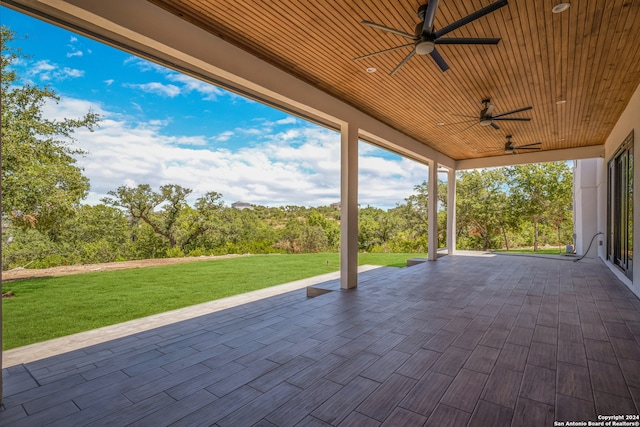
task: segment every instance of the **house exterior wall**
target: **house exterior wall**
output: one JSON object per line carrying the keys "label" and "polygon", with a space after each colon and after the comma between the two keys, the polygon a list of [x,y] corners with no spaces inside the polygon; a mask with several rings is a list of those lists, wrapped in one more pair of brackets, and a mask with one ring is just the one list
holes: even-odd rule
{"label": "house exterior wall", "polygon": [[576,254],[579,255],[593,258],[598,256],[598,251],[599,245],[602,240],[602,236],[596,236],[597,233],[604,230],[599,228],[598,219],[598,170],[602,168],[603,159],[586,159],[577,161],[574,171],[574,210],[575,246]]}
{"label": "house exterior wall", "polygon": [[[575,223],[576,231],[576,248],[578,252],[586,250],[588,241],[595,232],[607,233],[607,164],[629,134],[634,131],[634,153],[640,153],[640,86],[639,86],[605,142],[605,152],[604,159],[577,160],[574,192],[576,219]],[[633,242],[634,248],[640,248],[640,195],[639,191],[634,191],[633,198],[634,207],[633,212],[634,219]],[[634,279],[629,281],[621,272],[618,276],[636,295],[640,296],[640,256],[634,256],[633,263]],[[602,234],[596,238],[597,246],[597,255],[615,272],[619,272],[618,268],[606,260],[606,235]],[[640,189],[640,173],[635,172],[633,179],[633,185],[635,189]],[[594,205],[596,214],[594,219],[591,210]],[[592,185],[595,178],[595,192]]]}

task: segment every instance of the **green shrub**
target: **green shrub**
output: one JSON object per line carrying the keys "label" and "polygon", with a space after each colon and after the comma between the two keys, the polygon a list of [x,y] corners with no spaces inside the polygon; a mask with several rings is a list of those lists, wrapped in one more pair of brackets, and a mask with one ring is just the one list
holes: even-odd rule
{"label": "green shrub", "polygon": [[198,257],[205,256],[209,254],[207,250],[203,248],[198,247],[187,252],[186,255],[188,257]]}
{"label": "green shrub", "polygon": [[115,261],[118,257],[118,253],[111,243],[104,239],[86,243],[79,248],[81,261],[84,264],[103,263]]}
{"label": "green shrub", "polygon": [[177,247],[173,247],[166,250],[165,255],[169,258],[181,258],[185,256],[184,252],[181,248]]}
{"label": "green shrub", "polygon": [[36,260],[33,263],[29,265],[29,268],[38,268],[36,269],[54,267],[66,265],[72,265],[78,263],[78,259],[74,257],[65,256],[58,254],[52,254],[42,259]]}
{"label": "green shrub", "polygon": [[5,228],[3,232],[2,269],[6,270],[18,267],[39,268],[34,265],[40,262],[52,255],[59,253],[60,249],[59,245],[49,239],[47,235],[35,229]]}

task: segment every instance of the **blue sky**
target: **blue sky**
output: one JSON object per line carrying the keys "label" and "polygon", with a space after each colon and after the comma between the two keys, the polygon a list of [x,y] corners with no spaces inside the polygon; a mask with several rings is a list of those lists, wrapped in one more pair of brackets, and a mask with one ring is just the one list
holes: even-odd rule
{"label": "blue sky", "polygon": [[[16,33],[14,45],[30,56],[14,66],[23,81],[52,88],[62,98],[58,104],[45,106],[45,115],[50,118],[81,117],[90,109],[100,115],[100,125],[94,132],[80,131],[76,133],[77,145],[89,153],[79,161],[91,183],[91,191],[85,202],[93,204],[120,185],[150,184],[155,189],[164,184],[177,184],[193,189],[193,200],[209,190],[221,193],[226,204],[241,201],[269,206],[294,205],[314,206],[327,205],[339,200],[339,134],[303,120],[78,35],[0,6],[1,23]],[[428,178],[426,166],[360,142],[359,147],[359,204],[391,208],[413,193],[413,188]]]}

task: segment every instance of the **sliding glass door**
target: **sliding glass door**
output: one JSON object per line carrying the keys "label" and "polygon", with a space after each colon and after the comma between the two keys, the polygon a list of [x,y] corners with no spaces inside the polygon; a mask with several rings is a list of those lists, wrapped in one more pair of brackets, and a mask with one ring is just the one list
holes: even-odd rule
{"label": "sliding glass door", "polygon": [[608,164],[608,210],[607,233],[607,259],[625,272],[628,277],[632,279],[633,243],[633,131],[625,140]]}

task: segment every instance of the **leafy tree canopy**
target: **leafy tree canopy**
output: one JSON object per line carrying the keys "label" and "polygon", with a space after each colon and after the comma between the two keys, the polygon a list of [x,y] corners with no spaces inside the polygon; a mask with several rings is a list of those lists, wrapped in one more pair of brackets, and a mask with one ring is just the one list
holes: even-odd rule
{"label": "leafy tree canopy", "polygon": [[511,180],[511,198],[513,204],[523,217],[529,219],[534,225],[534,251],[538,248],[539,223],[544,222],[554,223],[558,227],[572,206],[572,173],[566,162],[552,162],[517,166],[506,170]]}
{"label": "leafy tree canopy", "polygon": [[141,184],[136,187],[120,186],[114,191],[107,192],[111,197],[101,200],[107,205],[124,208],[129,216],[135,219],[141,220],[152,228],[155,233],[167,239],[172,248],[179,247],[183,249],[192,241],[210,228],[223,205],[221,199],[222,195],[216,192],[208,192],[197,200],[195,204],[195,210],[189,207],[186,200],[193,190],[174,184],[162,185],[159,192],[154,192],[148,184]]}
{"label": "leafy tree canopy", "polygon": [[81,128],[94,129],[99,117],[90,111],[84,117],[73,119],[52,120],[43,116],[43,108],[47,103],[56,102],[60,99],[52,89],[23,82],[11,65],[26,57],[20,50],[10,46],[16,35],[3,25],[0,29],[1,45],[1,81],[2,193],[4,213],[17,225],[35,227],[55,235],[57,231],[54,225],[71,214],[73,210],[86,195],[89,189],[89,182],[77,164],[76,156],[86,154],[75,146],[74,132]]}

